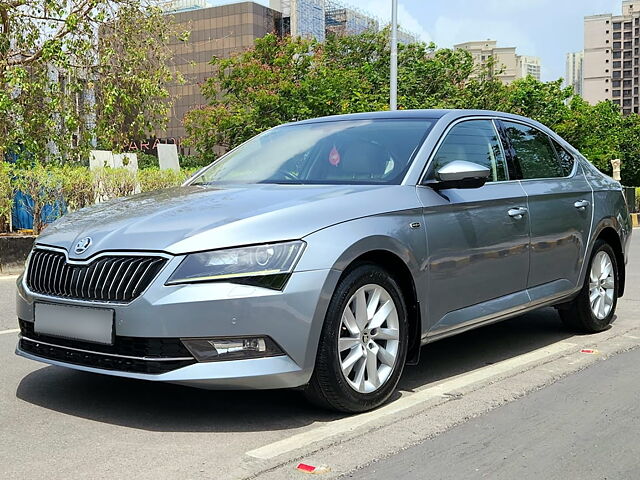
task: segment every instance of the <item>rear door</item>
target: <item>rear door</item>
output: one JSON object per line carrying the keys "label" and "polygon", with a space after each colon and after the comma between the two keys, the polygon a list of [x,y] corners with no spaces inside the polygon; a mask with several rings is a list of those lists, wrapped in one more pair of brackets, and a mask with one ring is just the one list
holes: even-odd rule
{"label": "rear door", "polygon": [[528,124],[503,120],[500,124],[509,141],[509,149],[528,200],[531,234],[530,268],[527,284],[533,301],[571,290],[577,285],[586,252],[591,225],[592,191],[580,166],[569,152],[544,132]]}
{"label": "rear door", "polygon": [[[438,169],[455,160],[464,160],[488,167],[492,173],[491,181],[477,189],[451,189],[436,191],[427,186],[417,186],[417,193],[422,202],[428,249],[428,298],[422,300],[427,306],[430,328],[429,336],[434,336],[478,322],[528,301],[526,288],[529,265],[529,218],[526,212],[526,196],[518,180],[510,181],[505,155],[492,119],[463,120],[450,126],[434,153],[424,180],[432,178]],[[519,216],[516,209],[523,213]]]}

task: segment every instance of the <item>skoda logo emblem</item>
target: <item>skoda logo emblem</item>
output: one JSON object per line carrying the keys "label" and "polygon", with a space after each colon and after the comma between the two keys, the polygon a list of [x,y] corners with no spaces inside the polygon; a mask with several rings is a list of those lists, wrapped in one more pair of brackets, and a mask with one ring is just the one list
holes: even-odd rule
{"label": "skoda logo emblem", "polygon": [[85,237],[81,239],[75,244],[74,250],[76,254],[81,254],[87,250],[92,243],[92,241],[91,237]]}

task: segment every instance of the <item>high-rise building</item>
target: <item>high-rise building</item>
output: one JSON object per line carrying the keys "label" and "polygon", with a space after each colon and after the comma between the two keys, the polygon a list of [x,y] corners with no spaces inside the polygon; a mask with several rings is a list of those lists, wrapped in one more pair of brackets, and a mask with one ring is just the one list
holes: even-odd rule
{"label": "high-rise building", "polygon": [[487,40],[483,41],[472,41],[454,45],[454,49],[463,49],[470,52],[476,64],[483,64],[493,57],[494,65],[492,74],[503,83],[508,84],[517,79],[530,75],[539,80],[541,72],[541,62],[538,57],[517,55],[515,47],[498,47],[496,40]]}
{"label": "high-rise building", "polygon": [[639,67],[640,57],[640,0],[622,0],[622,15],[604,14],[584,17],[583,98],[591,103],[608,100],[620,105],[624,114],[639,113],[640,101],[639,89],[640,77]]}
{"label": "high-rise building", "polygon": [[175,0],[169,4],[180,9],[167,9],[177,28],[191,31],[187,41],[175,40],[171,47],[175,54],[173,68],[184,77],[184,84],[169,86],[169,92],[174,101],[166,130],[157,133],[157,137],[173,143],[179,143],[186,133],[183,124],[184,115],[191,109],[207,103],[201,92],[201,86],[213,73],[210,63],[212,56],[225,57],[253,46],[255,39],[276,31],[281,17],[280,13],[254,2],[246,2],[203,8],[193,7],[201,0]]}
{"label": "high-rise building", "polygon": [[314,38],[320,41],[324,41],[326,33],[325,21],[326,7],[326,0],[270,0],[269,4],[271,9],[281,12],[283,21],[283,33],[295,36]]}
{"label": "high-rise building", "polygon": [[379,22],[364,12],[344,5],[332,0],[328,0],[326,5],[325,16],[325,20],[326,24],[325,29],[327,33],[339,35],[355,35],[370,31],[378,31],[379,27]]}
{"label": "high-rise building", "polygon": [[574,93],[581,96],[583,95],[583,68],[584,52],[573,52],[566,55],[566,64],[565,85],[573,88]]}

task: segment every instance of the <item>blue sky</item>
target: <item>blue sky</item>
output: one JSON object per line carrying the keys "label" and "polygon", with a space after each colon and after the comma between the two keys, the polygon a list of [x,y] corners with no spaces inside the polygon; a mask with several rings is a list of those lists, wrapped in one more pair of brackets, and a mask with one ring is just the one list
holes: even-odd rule
{"label": "blue sky", "polygon": [[[408,29],[420,35],[422,40],[435,42],[438,46],[447,47],[466,41],[490,39],[497,40],[499,46],[515,46],[520,54],[540,56],[543,64],[542,80],[551,80],[564,77],[566,53],[583,49],[583,16],[592,14],[609,13],[620,14],[622,0],[399,0],[399,22]],[[381,19],[389,19],[391,0],[345,0],[345,2],[370,12]],[[227,0],[223,2],[212,0],[211,3],[232,3]],[[268,0],[256,0],[268,6]]]}

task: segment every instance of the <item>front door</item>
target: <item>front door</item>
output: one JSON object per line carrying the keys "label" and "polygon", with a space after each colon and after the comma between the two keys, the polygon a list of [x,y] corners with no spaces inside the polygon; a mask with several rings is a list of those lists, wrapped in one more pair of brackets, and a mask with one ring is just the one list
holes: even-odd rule
{"label": "front door", "polygon": [[426,186],[418,186],[417,190],[423,204],[424,219],[428,251],[428,297],[426,301],[427,320],[430,336],[436,336],[477,322],[527,302],[526,285],[529,266],[529,220],[526,196],[519,181],[510,181],[504,152],[492,119],[473,119],[454,124],[443,139],[430,163],[426,179],[433,178],[437,170],[451,161],[464,160],[486,166],[492,171],[491,181],[480,188],[442,190],[438,192]]}
{"label": "front door", "polygon": [[522,185],[528,197],[528,204],[531,227],[531,262],[527,285],[533,301],[572,290],[578,285],[580,274],[585,258],[592,218],[592,191],[581,168],[569,152],[545,133],[531,126],[515,122],[502,121],[502,125],[511,145],[511,151],[518,169]]}

